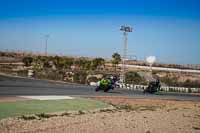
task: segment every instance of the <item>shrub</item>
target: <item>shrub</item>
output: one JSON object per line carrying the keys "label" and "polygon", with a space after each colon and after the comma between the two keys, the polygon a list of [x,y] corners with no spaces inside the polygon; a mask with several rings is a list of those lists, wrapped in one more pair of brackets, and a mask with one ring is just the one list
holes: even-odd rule
{"label": "shrub", "polygon": [[134,71],[130,72],[127,72],[125,76],[126,82],[126,83],[131,84],[142,84],[146,85],[147,83],[147,81],[136,72],[132,72]]}
{"label": "shrub", "polygon": [[17,70],[17,75],[25,77],[27,76],[28,72],[27,70],[19,70],[18,72]]}
{"label": "shrub", "polygon": [[87,81],[90,82],[98,82],[98,78],[96,77],[90,77],[90,79],[89,77]]}
{"label": "shrub", "polygon": [[22,60],[26,67],[27,66],[31,66],[32,61],[33,63],[33,58],[31,57],[24,57],[23,60]]}
{"label": "shrub", "polygon": [[73,76],[74,82],[79,83],[86,83],[87,73],[85,72],[78,72],[80,73],[75,73]]}
{"label": "shrub", "polygon": [[172,77],[164,76],[166,77],[161,77],[160,80],[162,82],[169,86],[178,86],[178,81],[176,77]]}

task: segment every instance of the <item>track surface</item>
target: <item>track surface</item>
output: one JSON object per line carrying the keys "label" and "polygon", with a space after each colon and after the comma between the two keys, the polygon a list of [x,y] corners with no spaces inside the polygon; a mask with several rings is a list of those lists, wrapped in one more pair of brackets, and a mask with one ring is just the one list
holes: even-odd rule
{"label": "track surface", "polygon": [[102,92],[103,91],[95,92],[94,90],[95,88],[90,86],[78,85],[66,83],[60,83],[43,80],[30,79],[13,77],[0,75],[0,96],[10,96],[31,95],[60,95],[79,96],[83,97],[98,96],[125,96],[135,98],[151,98],[168,99],[185,100],[200,101],[200,96],[194,96],[187,94],[178,94],[162,93],[159,95],[143,94],[142,92],[123,89],[118,89],[118,88],[110,92],[106,93]]}

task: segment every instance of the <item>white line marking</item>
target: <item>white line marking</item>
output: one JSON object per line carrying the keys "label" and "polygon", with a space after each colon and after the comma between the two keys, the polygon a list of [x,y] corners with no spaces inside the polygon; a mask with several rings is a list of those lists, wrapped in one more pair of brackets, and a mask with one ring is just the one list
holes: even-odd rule
{"label": "white line marking", "polygon": [[40,100],[56,100],[69,99],[76,99],[74,97],[66,96],[58,96],[54,95],[48,96],[49,95],[46,95],[42,96],[19,96],[19,97],[31,99]]}

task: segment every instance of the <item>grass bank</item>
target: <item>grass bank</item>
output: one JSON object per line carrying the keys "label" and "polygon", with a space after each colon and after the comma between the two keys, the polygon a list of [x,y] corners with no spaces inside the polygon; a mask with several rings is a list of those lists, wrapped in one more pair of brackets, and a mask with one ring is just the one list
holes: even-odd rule
{"label": "grass bank", "polygon": [[9,117],[25,115],[41,113],[46,113],[57,112],[66,111],[84,110],[89,110],[99,108],[103,108],[108,106],[108,104],[102,102],[89,99],[85,99],[77,98],[79,99],[67,100],[46,100],[42,101],[38,100],[26,101],[10,102],[6,102],[0,103],[0,119]]}

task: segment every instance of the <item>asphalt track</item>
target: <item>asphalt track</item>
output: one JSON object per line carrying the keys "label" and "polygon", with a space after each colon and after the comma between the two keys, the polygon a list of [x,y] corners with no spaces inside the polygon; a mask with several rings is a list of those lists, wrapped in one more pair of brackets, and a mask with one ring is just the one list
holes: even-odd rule
{"label": "asphalt track", "polygon": [[200,96],[195,96],[188,94],[165,93],[161,93],[157,95],[147,94],[143,94],[142,92],[116,88],[116,89],[107,93],[105,93],[102,91],[96,92],[94,91],[95,87],[88,86],[84,85],[80,85],[67,83],[61,83],[44,80],[32,79],[23,78],[13,77],[2,75],[0,75],[0,97],[5,96],[9,96],[40,95],[59,95],[78,96],[82,97],[101,96],[124,96],[132,98],[151,98],[166,99],[183,100],[196,101],[200,102]]}

